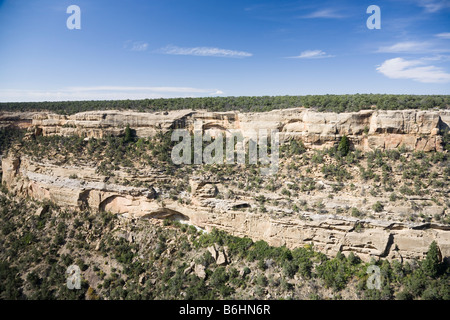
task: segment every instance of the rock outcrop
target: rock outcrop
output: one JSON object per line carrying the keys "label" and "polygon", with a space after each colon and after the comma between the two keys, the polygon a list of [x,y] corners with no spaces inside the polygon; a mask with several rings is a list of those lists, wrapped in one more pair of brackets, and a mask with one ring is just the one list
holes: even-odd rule
{"label": "rock outcrop", "polygon": [[201,122],[201,128],[204,132],[208,132],[213,136],[219,132],[227,133],[230,129],[241,130],[244,134],[251,130],[279,130],[281,140],[298,139],[302,140],[307,147],[314,148],[330,147],[344,135],[348,136],[354,147],[362,150],[391,149],[402,146],[415,151],[442,151],[440,130],[449,127],[450,121],[450,110],[430,111],[405,110],[397,111],[371,110],[349,113],[341,113],[319,112],[309,109],[301,108],[293,108],[260,113],[220,112],[213,112],[186,110],[152,113],[121,111],[95,111],[78,113],[69,116],[45,113],[36,114],[33,118],[32,124],[35,134],[50,135],[74,135],[99,138],[109,135],[120,135],[124,133],[125,128],[128,124],[140,138],[152,136],[161,131],[165,132],[171,129],[186,128],[193,132],[195,123]]}
{"label": "rock outcrop", "polygon": [[[166,198],[161,202],[153,188],[137,188],[105,183],[105,177],[97,174],[93,168],[69,167],[58,167],[44,163],[37,163],[24,156],[15,156],[11,153],[2,163],[3,171],[3,182],[11,192],[39,200],[50,200],[62,206],[77,209],[89,208],[93,210],[103,210],[133,218],[173,218],[206,230],[217,228],[238,236],[246,236],[256,240],[264,240],[275,246],[285,245],[290,248],[312,244],[317,250],[333,256],[339,251],[346,253],[354,252],[367,261],[371,258],[406,259],[423,258],[433,240],[437,242],[444,258],[450,258],[450,226],[436,223],[408,223],[375,219],[362,219],[326,214],[315,214],[307,212],[276,217],[268,213],[234,210],[240,208],[256,206],[255,202],[250,201],[215,198],[216,188],[209,182],[192,179],[191,184],[195,187],[189,195],[191,202],[183,203]],[[214,258],[221,264],[227,263],[226,253],[221,249],[214,248]]]}
{"label": "rock outcrop", "polygon": [[[104,210],[130,217],[141,218],[173,218],[206,230],[217,228],[238,236],[248,236],[255,240],[264,240],[273,245],[285,245],[291,248],[313,243],[316,249],[332,256],[339,251],[357,253],[364,261],[374,257],[406,259],[423,258],[432,240],[437,242],[442,254],[447,260],[450,256],[450,226],[434,223],[410,223],[379,219],[363,219],[334,215],[305,212],[277,216],[245,209],[257,207],[256,200],[248,198],[232,199],[216,198],[219,190],[215,180],[194,177],[190,178],[191,193],[185,193],[188,201],[182,202],[158,198],[157,189],[132,187],[109,183],[108,177],[98,174],[94,167],[57,165],[37,162],[19,153],[10,152],[9,156],[2,160],[3,182],[11,192],[39,200],[50,200],[61,206],[76,209]],[[187,110],[150,113],[115,111],[99,111],[85,112],[67,116],[43,112],[30,114],[4,113],[0,114],[0,124],[4,126],[29,127],[30,134],[92,137],[101,138],[110,135],[122,135],[128,124],[139,137],[147,137],[174,129],[185,128],[189,130],[200,129],[214,136],[220,132],[226,134],[233,129],[243,132],[274,129],[279,131],[281,140],[300,139],[309,148],[321,148],[333,146],[343,135],[348,136],[354,148],[365,150],[397,148],[403,146],[415,151],[442,151],[440,130],[448,128],[450,121],[450,110],[430,111],[405,110],[399,111],[366,110],[353,113],[322,113],[302,108],[294,108],[261,113],[213,112]],[[227,263],[226,252],[214,249],[217,254],[214,258],[222,264]],[[442,207],[429,207],[425,209],[434,215],[443,215]],[[170,179],[159,174],[156,179]]]}
{"label": "rock outcrop", "polygon": [[32,121],[33,117],[37,117],[37,116],[42,113],[38,112],[8,112],[2,111],[0,114],[0,128],[12,128],[10,127],[24,129],[28,128],[32,125]]}

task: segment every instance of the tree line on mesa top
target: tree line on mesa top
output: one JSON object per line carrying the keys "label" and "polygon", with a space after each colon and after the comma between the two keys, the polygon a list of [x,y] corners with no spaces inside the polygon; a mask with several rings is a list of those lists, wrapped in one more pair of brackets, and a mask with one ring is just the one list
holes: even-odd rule
{"label": "tree line on mesa top", "polygon": [[399,110],[410,109],[427,110],[435,108],[450,109],[450,95],[403,95],[381,94],[354,94],[352,95],[316,95],[294,96],[258,96],[179,98],[169,98],[136,100],[74,101],[44,102],[8,102],[0,103],[0,111],[47,111],[62,114],[72,114],[80,112],[98,110],[135,110],[143,112],[150,112],[189,109],[204,109],[210,111],[220,112],[237,110],[241,112],[265,112],[277,109],[283,109],[297,107],[313,108],[321,112],[354,112],[375,107],[381,110]]}

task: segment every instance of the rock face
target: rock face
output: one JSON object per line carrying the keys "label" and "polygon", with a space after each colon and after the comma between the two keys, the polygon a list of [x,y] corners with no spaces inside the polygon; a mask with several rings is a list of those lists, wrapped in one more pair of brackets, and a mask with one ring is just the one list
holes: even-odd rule
{"label": "rock face", "polygon": [[99,138],[109,135],[122,135],[127,124],[134,130],[138,137],[147,137],[155,135],[159,131],[165,132],[171,129],[186,128],[193,132],[195,124],[201,122],[199,129],[209,133],[213,136],[219,132],[227,133],[231,129],[239,130],[244,133],[253,130],[268,130],[275,129],[279,131],[281,140],[301,139],[308,148],[330,147],[344,135],[348,136],[354,147],[362,150],[391,149],[402,146],[415,151],[442,151],[440,130],[448,127],[450,123],[450,110],[430,111],[404,110],[399,111],[367,110],[351,113],[325,113],[303,108],[293,108],[260,113],[219,112],[193,111],[189,110],[149,113],[117,111],[96,111],[79,113],[70,116],[42,113],[34,115],[32,122],[34,132],[39,135],[75,135]]}
{"label": "rock face", "polygon": [[23,129],[28,128],[32,125],[32,121],[33,117],[37,116],[41,113],[37,112],[7,112],[3,111],[1,112],[0,113],[0,129],[3,128],[11,128],[11,127]]}
{"label": "rock face", "polygon": [[[138,218],[173,218],[206,230],[217,228],[238,236],[246,236],[256,240],[264,240],[273,245],[293,248],[313,243],[315,249],[333,256],[339,251],[357,253],[364,261],[374,257],[404,259],[423,258],[431,241],[436,241],[444,258],[450,259],[450,226],[428,223],[417,224],[389,221],[351,218],[337,215],[320,215],[307,212],[279,217],[259,212],[241,211],[242,208],[256,207],[255,201],[250,199],[217,199],[218,188],[215,181],[190,177],[191,193],[187,195],[189,201],[181,202],[166,199],[162,202],[157,199],[157,192],[152,188],[137,188],[108,183],[107,177],[99,175],[93,167],[69,167],[36,162],[22,155],[11,154],[2,160],[3,182],[11,192],[39,200],[50,200],[61,206],[77,209],[103,210]],[[442,151],[440,131],[450,125],[450,111],[418,111],[414,110],[392,111],[366,110],[354,113],[321,113],[302,108],[294,108],[263,113],[213,112],[185,110],[179,111],[150,113],[111,111],[84,112],[69,116],[44,113],[32,114],[32,124],[28,120],[31,116],[0,115],[0,123],[11,125],[15,122],[24,127],[30,125],[29,130],[36,135],[74,135],[99,138],[109,135],[122,135],[127,125],[134,130],[137,136],[148,137],[177,128],[200,129],[213,135],[236,129],[242,132],[276,129],[280,132],[280,140],[300,139],[309,148],[331,147],[344,135],[348,136],[354,148],[365,150],[390,149],[402,146],[417,151]],[[227,257],[225,251],[214,248],[216,263],[227,264]],[[429,207],[430,214],[442,214],[442,208]],[[203,272],[195,266],[195,273]]]}
{"label": "rock face", "polygon": [[79,113],[69,116],[55,114],[41,113],[33,117],[32,123],[37,134],[48,135],[61,135],[66,136],[77,135],[87,137],[101,138],[108,135],[119,135],[123,134],[126,126],[129,125],[135,132],[137,136],[147,137],[155,135],[159,131],[166,131],[175,126],[184,127],[183,120],[193,112],[189,110],[183,110],[165,113],[162,112],[152,113],[110,111],[96,111]]}
{"label": "rock face", "polygon": [[[19,157],[11,155],[2,161],[3,175],[3,182],[9,190],[23,196],[27,196],[40,200],[51,200],[59,205],[75,209],[91,208],[93,210],[104,210],[134,218],[171,218],[180,220],[206,230],[217,228],[238,236],[246,236],[256,240],[265,240],[271,245],[293,248],[313,243],[315,249],[333,256],[339,251],[346,253],[355,252],[364,260],[381,257],[392,259],[404,259],[423,258],[431,242],[436,241],[445,259],[450,258],[450,226],[430,223],[417,224],[367,219],[360,219],[334,215],[327,215],[302,212],[298,215],[290,215],[277,218],[270,214],[233,210],[252,206],[256,203],[215,198],[216,189],[209,183],[201,182],[197,179],[192,179],[191,184],[196,187],[189,196],[191,201],[187,204],[167,199],[162,203],[155,198],[155,190],[110,184],[103,182],[105,177],[97,174],[93,168],[57,167],[43,163],[36,163],[24,156]],[[226,250],[214,247],[210,249],[217,264],[227,264]],[[74,171],[79,175],[74,179]]]}

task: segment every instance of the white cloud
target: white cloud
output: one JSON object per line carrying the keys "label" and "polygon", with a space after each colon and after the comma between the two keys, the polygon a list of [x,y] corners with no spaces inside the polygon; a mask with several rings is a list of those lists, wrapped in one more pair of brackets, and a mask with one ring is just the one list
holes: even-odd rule
{"label": "white cloud", "polygon": [[0,89],[0,102],[6,102],[15,101],[19,102],[36,101],[63,101],[86,100],[114,100],[163,98],[182,97],[190,97],[212,95],[222,95],[223,91],[216,89],[208,89],[185,87],[140,87],[118,86],[94,86],[92,87],[69,87],[56,90],[28,90],[6,89]]}
{"label": "white cloud", "polygon": [[89,92],[93,91],[100,92],[110,91],[121,92],[161,92],[168,93],[166,92],[185,93],[207,93],[211,91],[207,89],[202,89],[187,87],[141,87],[119,86],[94,86],[92,87],[68,87],[67,90],[72,91],[76,91]]}
{"label": "white cloud", "polygon": [[424,41],[420,42],[416,41],[409,41],[399,42],[392,45],[380,47],[376,52],[381,53],[396,53],[419,54],[429,54],[427,53],[436,54],[450,52],[450,48],[444,47],[437,41],[429,40],[431,41]]}
{"label": "white cloud", "polygon": [[175,55],[181,55],[204,56],[221,57],[234,58],[241,58],[250,57],[254,54],[248,52],[231,50],[212,47],[200,47],[184,48],[170,45],[170,46],[165,47],[158,50],[159,53]]}
{"label": "white cloud", "polygon": [[308,59],[327,58],[334,57],[333,55],[329,55],[325,52],[321,50],[307,50],[302,52],[301,52],[299,56],[288,57],[288,58],[301,59]]}
{"label": "white cloud", "polygon": [[426,57],[422,57],[421,60],[426,61],[439,61],[441,62],[450,61],[450,55],[443,55],[439,54],[437,55]]}
{"label": "white cloud", "polygon": [[438,67],[432,65],[428,65],[422,60],[406,60],[402,58],[393,58],[383,62],[376,70],[391,79],[409,79],[424,83],[443,83],[450,82],[450,74]]}
{"label": "white cloud", "polygon": [[141,41],[133,41],[129,40],[124,43],[124,48],[131,51],[145,51],[147,50],[149,45],[147,42]]}
{"label": "white cloud", "polygon": [[134,43],[133,44],[133,45],[131,49],[133,51],[146,51],[148,47],[148,43],[142,42],[136,42]]}
{"label": "white cloud", "polygon": [[450,8],[450,0],[419,0],[418,5],[426,9],[425,10],[425,11],[430,13],[434,13],[446,8]]}
{"label": "white cloud", "polygon": [[404,41],[406,42],[401,42],[388,46],[380,47],[377,52],[388,53],[417,53],[421,52],[430,51],[430,47],[431,47],[430,43],[426,42],[424,42]]}
{"label": "white cloud", "polygon": [[450,39],[450,32],[443,32],[445,33],[440,33],[435,35],[436,37],[444,39]]}
{"label": "white cloud", "polygon": [[337,19],[341,18],[345,18],[345,15],[343,15],[337,12],[333,9],[320,9],[322,10],[318,10],[306,15],[299,17],[302,18],[308,18],[306,19],[313,18],[337,18]]}

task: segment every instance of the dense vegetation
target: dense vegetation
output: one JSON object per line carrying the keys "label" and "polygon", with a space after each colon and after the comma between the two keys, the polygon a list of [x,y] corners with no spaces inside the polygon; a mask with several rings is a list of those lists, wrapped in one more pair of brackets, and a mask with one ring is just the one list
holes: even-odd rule
{"label": "dense vegetation", "polygon": [[98,101],[35,102],[19,102],[0,103],[0,111],[36,111],[45,110],[63,114],[73,114],[79,112],[95,110],[109,110],[113,109],[124,110],[155,111],[164,111],[186,109],[205,109],[209,111],[229,111],[238,110],[242,112],[256,112],[304,106],[310,108],[315,108],[321,111],[344,112],[352,112],[375,107],[384,110],[419,109],[425,110],[435,108],[447,109],[450,105],[450,96],[446,95],[398,95],[376,94],[355,94],[353,95],[317,95],[295,96],[257,96],[223,97],[179,98],[132,100]]}
{"label": "dense vegetation", "polygon": [[[449,270],[441,261],[437,246],[433,242],[425,259],[408,263],[380,261],[363,262],[355,255],[351,254],[346,257],[339,252],[333,259],[315,251],[313,246],[291,250],[284,247],[272,247],[265,242],[236,237],[214,229],[211,233],[203,233],[190,226],[167,220],[162,227],[145,220],[134,221],[131,225],[117,216],[106,213],[76,212],[61,209],[50,203],[18,202],[11,200],[4,190],[0,193],[0,281],[0,298],[5,299],[186,299],[263,298],[267,297],[323,299],[330,296],[334,299],[341,299],[343,294],[351,294],[362,299],[450,299]],[[69,290],[66,285],[68,266],[75,264],[80,267],[82,279],[81,290]],[[207,248],[212,245],[227,248],[229,266],[217,265]],[[378,289],[368,289],[367,282],[370,275],[367,270],[370,265],[377,265],[380,269],[382,287]],[[205,268],[205,278],[186,271],[191,263],[200,264]],[[301,294],[308,289],[313,291],[305,297]]]}
{"label": "dense vegetation", "polygon": [[18,142],[21,141],[24,135],[24,130],[12,128],[0,128],[0,156],[4,154],[4,152],[10,148],[13,144]]}

